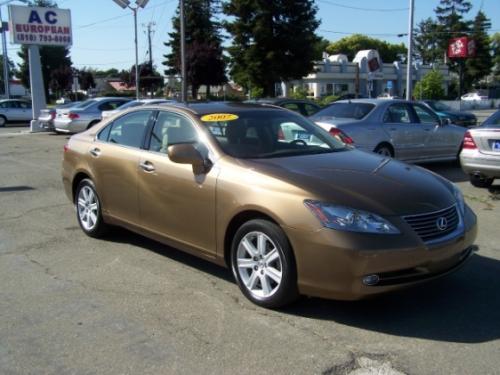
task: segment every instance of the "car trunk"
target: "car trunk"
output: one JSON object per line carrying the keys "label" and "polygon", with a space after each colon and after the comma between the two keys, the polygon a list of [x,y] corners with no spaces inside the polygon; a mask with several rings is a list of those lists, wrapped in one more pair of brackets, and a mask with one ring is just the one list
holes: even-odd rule
{"label": "car trunk", "polygon": [[473,139],[481,153],[489,155],[496,155],[500,156],[500,129],[478,129],[478,130],[471,132]]}

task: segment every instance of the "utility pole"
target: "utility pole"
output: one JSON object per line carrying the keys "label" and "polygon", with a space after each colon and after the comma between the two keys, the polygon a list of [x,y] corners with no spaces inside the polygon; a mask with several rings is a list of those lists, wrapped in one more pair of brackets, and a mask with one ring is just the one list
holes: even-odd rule
{"label": "utility pole", "polygon": [[406,100],[412,100],[412,81],[413,73],[412,69],[413,61],[413,31],[414,9],[414,0],[410,0],[409,11],[408,39],[408,48],[407,65],[406,88]]}
{"label": "utility pole", "polygon": [[187,81],[186,56],[185,33],[185,13],[184,0],[180,0],[180,30],[181,34],[180,38],[181,48],[181,80],[182,85],[181,92],[181,102],[187,103]]}
{"label": "utility pole", "polygon": [[155,30],[152,28],[157,24],[153,22],[149,22],[148,24],[144,25],[146,27],[147,31],[146,31],[148,39],[149,63],[149,64],[152,70],[153,66],[152,46],[152,32],[153,34]]}

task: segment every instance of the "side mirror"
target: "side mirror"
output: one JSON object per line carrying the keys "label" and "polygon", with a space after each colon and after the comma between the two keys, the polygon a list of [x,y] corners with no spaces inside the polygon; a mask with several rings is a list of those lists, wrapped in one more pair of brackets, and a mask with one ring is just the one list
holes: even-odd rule
{"label": "side mirror", "polygon": [[190,143],[182,143],[178,144],[175,144],[168,147],[167,152],[169,159],[173,162],[183,164],[191,164],[193,168],[193,172],[195,175],[204,174],[209,172],[212,166],[210,160],[204,158],[201,154],[194,146],[194,144]]}

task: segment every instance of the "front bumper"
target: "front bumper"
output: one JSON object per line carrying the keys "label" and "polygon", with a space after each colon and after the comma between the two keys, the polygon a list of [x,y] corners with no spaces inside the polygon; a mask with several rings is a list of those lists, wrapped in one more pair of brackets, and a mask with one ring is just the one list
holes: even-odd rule
{"label": "front bumper", "polygon": [[[283,228],[288,236],[294,250],[297,266],[299,291],[305,295],[344,300],[354,300],[399,289],[438,277],[453,271],[463,264],[472,255],[477,232],[476,215],[467,207],[464,219],[464,230],[458,235],[444,243],[436,245],[427,245],[421,241],[417,235],[405,229],[401,235],[375,235],[335,231],[326,228],[315,232],[307,232],[287,227]],[[365,285],[363,279],[370,275],[377,275],[379,281],[374,285]]]}
{"label": "front bumper", "polygon": [[500,178],[500,155],[488,155],[481,153],[478,149],[473,150],[463,149],[460,155],[460,161],[462,169],[465,173],[470,175],[475,174],[479,174],[486,177],[493,178]]}

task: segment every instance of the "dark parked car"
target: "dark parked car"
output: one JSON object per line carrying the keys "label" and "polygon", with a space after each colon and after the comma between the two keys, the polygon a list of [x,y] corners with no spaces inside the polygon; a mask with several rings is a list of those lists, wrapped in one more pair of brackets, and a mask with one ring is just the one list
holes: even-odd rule
{"label": "dark parked car", "polygon": [[313,115],[321,109],[322,107],[312,101],[304,99],[280,98],[263,98],[265,99],[251,100],[245,102],[247,103],[270,104],[282,107],[287,109],[292,110],[303,115],[307,117]]}
{"label": "dark parked car", "polygon": [[477,124],[477,119],[475,115],[469,112],[457,111],[453,109],[445,104],[438,101],[428,100],[421,101],[430,108],[443,120],[447,120],[451,123],[457,125],[465,127],[476,126]]}

